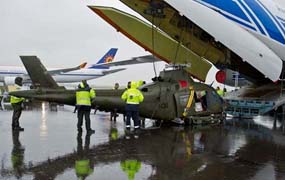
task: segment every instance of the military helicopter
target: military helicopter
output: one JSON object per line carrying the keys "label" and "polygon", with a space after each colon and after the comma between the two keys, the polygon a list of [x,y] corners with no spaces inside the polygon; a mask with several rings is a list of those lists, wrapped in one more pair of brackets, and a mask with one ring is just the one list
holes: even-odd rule
{"label": "military helicopter", "polygon": [[[140,104],[139,111],[141,117],[153,119],[158,122],[165,121],[171,121],[178,118],[183,120],[185,124],[196,124],[213,122],[222,117],[223,107],[223,101],[213,88],[205,84],[193,80],[189,73],[184,70],[183,66],[170,66],[172,67],[160,72],[159,76],[152,79],[154,82],[139,87],[144,96],[144,101]],[[36,61],[29,56],[22,56],[21,58],[34,84],[38,86],[36,89],[23,91],[11,92],[10,95],[32,99],[70,105],[75,105],[76,101],[75,94],[76,90],[68,90],[63,87],[59,87],[46,70],[38,58]],[[124,89],[115,90],[111,89],[96,89],[96,97],[92,103],[93,107],[101,111],[111,112],[116,111],[116,113],[124,113],[125,103],[121,98]]]}

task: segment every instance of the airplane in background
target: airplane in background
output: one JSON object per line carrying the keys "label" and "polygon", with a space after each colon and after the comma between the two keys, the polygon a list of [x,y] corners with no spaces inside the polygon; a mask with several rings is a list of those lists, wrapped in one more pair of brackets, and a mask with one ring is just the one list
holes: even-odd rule
{"label": "airplane in background", "polygon": [[[259,104],[268,101],[272,106],[263,112],[274,109],[276,109],[285,103],[285,86],[284,82],[285,78],[285,70],[284,66],[285,54],[285,7],[281,0],[172,0],[119,0],[123,3],[138,13],[151,23],[150,24],[132,15],[112,7],[93,6],[89,6],[89,8],[120,32],[159,58],[169,63],[178,64],[184,63],[189,65],[188,72],[194,77],[204,82],[212,64],[220,70],[216,76],[218,81],[222,80],[223,83],[231,85],[235,84],[233,77],[235,71],[239,72],[240,79],[251,85],[239,91],[239,95],[233,98],[244,100],[245,105],[248,106],[247,99],[253,106],[257,103],[251,100],[257,100]],[[250,113],[252,109],[244,108]],[[232,71],[230,73],[226,72],[228,70]]]}
{"label": "airplane in background", "polygon": [[[56,82],[60,83],[64,83],[79,82],[83,80],[88,80],[97,78],[110,74],[124,70],[126,68],[122,68],[110,70],[110,67],[107,66],[108,63],[112,62],[116,54],[117,50],[117,48],[112,48],[95,64],[87,65],[87,63],[84,63],[76,67],[59,69],[59,68],[48,69],[47,72],[52,75]],[[30,77],[29,76],[25,68],[23,67],[0,66],[0,82],[2,82],[6,85],[14,85],[14,81],[16,77],[20,77],[23,79],[23,83],[31,83]],[[37,59],[39,59],[35,56],[31,56],[32,58]],[[22,56],[19,57],[22,58]]]}

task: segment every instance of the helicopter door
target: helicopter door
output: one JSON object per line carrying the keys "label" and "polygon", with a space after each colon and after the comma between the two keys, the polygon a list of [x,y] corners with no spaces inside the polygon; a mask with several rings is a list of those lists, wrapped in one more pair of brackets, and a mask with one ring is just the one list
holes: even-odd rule
{"label": "helicopter door", "polygon": [[160,93],[160,101],[159,108],[162,110],[166,109],[167,110],[169,106],[170,97],[169,95],[170,89],[166,86],[161,86]]}
{"label": "helicopter door", "polygon": [[175,101],[173,97],[173,91],[171,86],[161,86],[160,89],[160,97],[159,108],[159,112],[161,115],[162,116],[170,120],[174,119],[176,116],[176,112],[175,107],[176,109],[175,102]]}
{"label": "helicopter door", "polygon": [[184,110],[186,107],[189,97],[189,93],[185,92],[182,93],[180,92],[176,93],[175,92],[174,96],[176,104],[176,117],[182,117]]}

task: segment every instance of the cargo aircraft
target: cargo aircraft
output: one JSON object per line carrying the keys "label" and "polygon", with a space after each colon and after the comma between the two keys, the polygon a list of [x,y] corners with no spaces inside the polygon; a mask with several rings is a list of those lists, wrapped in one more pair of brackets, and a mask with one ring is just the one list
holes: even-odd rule
{"label": "cargo aircraft", "polygon": [[[161,59],[167,62],[177,64],[189,64],[187,71],[194,77],[204,82],[211,65],[213,65],[219,69],[216,75],[217,81],[229,85],[233,85],[235,80],[231,76],[227,76],[227,71],[234,71],[238,72],[241,79],[251,86],[243,87],[234,98],[240,100],[245,100],[245,107],[248,101],[254,102],[250,105],[254,106],[258,103],[270,103],[269,107],[265,110],[257,109],[245,108],[245,111],[254,112],[257,114],[262,114],[279,107],[285,103],[285,99],[283,96],[285,89],[284,79],[285,41],[285,8],[284,3],[280,0],[171,0],[119,0],[123,3],[145,18],[148,22],[119,10],[112,7],[93,6],[89,6],[89,8],[124,35]],[[242,112],[240,108],[235,109]]]}

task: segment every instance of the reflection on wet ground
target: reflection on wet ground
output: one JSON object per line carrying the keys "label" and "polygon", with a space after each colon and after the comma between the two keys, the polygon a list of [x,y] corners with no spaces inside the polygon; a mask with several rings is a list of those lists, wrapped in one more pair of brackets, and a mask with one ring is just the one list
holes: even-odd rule
{"label": "reflection on wet ground", "polygon": [[157,179],[170,180],[177,179],[181,180],[188,179],[211,180],[215,179],[238,180],[285,180],[285,138],[280,131],[273,130],[273,121],[271,117],[262,117],[252,120],[248,119],[242,120],[227,120],[223,125],[209,126],[197,126],[189,128],[179,127],[163,127],[159,129],[143,130],[137,133],[124,131],[124,126],[122,115],[118,118],[116,123],[110,121],[110,116],[106,113],[100,113],[92,116],[92,126],[96,131],[94,135],[77,134],[76,127],[76,115],[72,113],[73,109],[67,107],[57,112],[50,112],[43,107],[43,111],[24,111],[21,120],[21,125],[25,128],[24,132],[12,133],[10,126],[11,111],[0,111],[0,143],[0,156],[1,160],[0,179],[60,179],[117,179]]}

